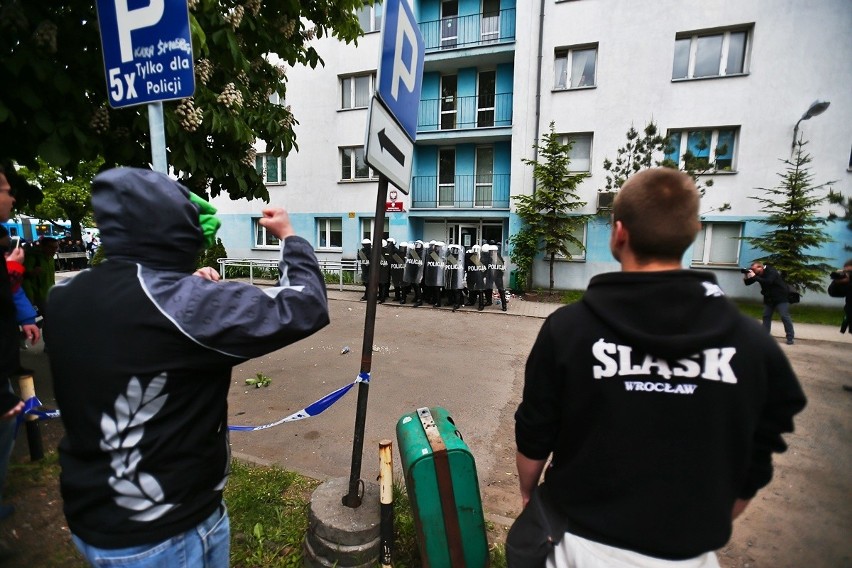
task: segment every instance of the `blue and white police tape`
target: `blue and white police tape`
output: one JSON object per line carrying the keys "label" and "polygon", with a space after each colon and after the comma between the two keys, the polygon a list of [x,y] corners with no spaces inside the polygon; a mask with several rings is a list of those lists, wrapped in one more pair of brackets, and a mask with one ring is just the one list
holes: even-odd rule
{"label": "blue and white police tape", "polygon": [[[361,382],[369,383],[370,374],[361,372],[353,382],[332,392],[302,409],[275,422],[257,426],[229,426],[229,430],[236,431],[254,431],[267,429],[287,422],[291,422],[319,415],[345,395],[354,385]],[[58,409],[44,409],[42,402],[34,396],[25,401],[24,410],[16,418],[16,429],[31,415],[36,416],[38,420],[44,420],[58,418],[62,415]]]}
{"label": "blue and white police tape", "polygon": [[41,408],[43,405],[36,395],[25,401],[24,409],[18,417],[19,421],[25,420],[27,415],[31,415],[35,416],[40,420],[52,419],[60,417],[60,411],[57,409],[45,409]]}
{"label": "blue and white police tape", "polygon": [[38,420],[43,420],[52,419],[60,417],[60,411],[57,409],[43,409],[41,401],[35,395],[24,402],[24,408],[21,413],[16,416],[15,434],[17,435],[17,432],[21,424],[26,421],[28,416],[36,416]]}
{"label": "blue and white police tape", "polygon": [[362,372],[358,376],[355,381],[332,392],[302,409],[277,421],[259,426],[229,426],[229,430],[234,431],[255,431],[267,429],[281,424],[287,422],[291,422],[315,416],[323,412],[341,398],[356,384],[360,382],[369,383],[370,378],[370,374]]}

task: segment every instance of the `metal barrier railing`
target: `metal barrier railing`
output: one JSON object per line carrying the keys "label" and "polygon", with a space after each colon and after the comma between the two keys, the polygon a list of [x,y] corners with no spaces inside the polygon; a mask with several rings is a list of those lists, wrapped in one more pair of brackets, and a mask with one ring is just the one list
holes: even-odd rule
{"label": "metal barrier railing", "polygon": [[[249,283],[254,284],[256,271],[265,271],[274,270],[277,278],[278,259],[240,258],[220,258],[216,260],[220,268],[219,272],[222,280],[227,280],[227,268],[248,268],[248,275]],[[358,284],[358,276],[359,268],[356,260],[318,260],[319,266],[324,275],[336,274],[339,288],[342,292],[345,285]],[[346,277],[347,272],[352,274],[351,278]]]}

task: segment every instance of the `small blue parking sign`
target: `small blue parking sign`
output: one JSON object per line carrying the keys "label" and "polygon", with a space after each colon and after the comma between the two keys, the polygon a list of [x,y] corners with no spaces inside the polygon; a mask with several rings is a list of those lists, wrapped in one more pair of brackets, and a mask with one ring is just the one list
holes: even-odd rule
{"label": "small blue parking sign", "polygon": [[117,108],[153,102],[191,97],[194,92],[193,58],[187,0],[97,0],[97,6],[108,92],[110,106]]}
{"label": "small blue parking sign", "polygon": [[387,108],[404,129],[411,140],[416,141],[417,121],[421,92],[424,58],[424,44],[417,20],[406,0],[387,0],[385,4],[385,20],[382,33],[382,49],[379,68],[377,94]]}

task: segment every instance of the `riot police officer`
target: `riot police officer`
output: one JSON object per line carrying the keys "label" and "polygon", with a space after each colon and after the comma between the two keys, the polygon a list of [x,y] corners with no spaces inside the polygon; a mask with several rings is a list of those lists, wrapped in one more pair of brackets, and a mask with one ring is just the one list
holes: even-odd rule
{"label": "riot police officer", "polygon": [[378,303],[383,303],[389,297],[390,281],[390,264],[392,247],[387,240],[383,239],[381,252],[379,258]]}
{"label": "riot police officer", "polygon": [[494,240],[489,243],[492,250],[492,260],[491,271],[493,287],[497,289],[500,299],[501,311],[507,311],[507,299],[504,280],[505,276],[505,260],[502,256],[499,245],[496,244]]}
{"label": "riot police officer", "polygon": [[409,245],[406,252],[406,262],[403,274],[403,289],[400,304],[405,304],[409,290],[413,289],[414,293],[414,307],[422,306],[421,286],[423,277],[424,267],[424,259],[426,252],[424,243],[420,240],[416,240],[413,245]]}
{"label": "riot police officer", "polygon": [[446,253],[445,244],[440,241],[431,241],[426,257],[424,272],[424,294],[426,301],[432,303],[434,307],[441,307],[441,290],[443,286],[444,276],[444,267],[446,260]]}
{"label": "riot police officer", "polygon": [[463,301],[463,289],[465,280],[464,263],[464,259],[462,255],[462,246],[450,243],[447,248],[446,260],[444,268],[444,288],[452,305],[454,313],[458,309]]}
{"label": "riot police officer", "polygon": [[394,238],[388,238],[387,240],[392,249],[390,255],[390,278],[394,291],[394,300],[398,302],[401,298],[401,294],[402,282],[405,264],[406,250],[409,244],[403,241],[397,246]]}
{"label": "riot police officer", "polygon": [[369,282],[371,251],[371,240],[365,237],[361,242],[361,247],[358,252],[357,258],[360,268],[362,283],[364,286],[364,294],[360,300],[367,300],[367,295]]}

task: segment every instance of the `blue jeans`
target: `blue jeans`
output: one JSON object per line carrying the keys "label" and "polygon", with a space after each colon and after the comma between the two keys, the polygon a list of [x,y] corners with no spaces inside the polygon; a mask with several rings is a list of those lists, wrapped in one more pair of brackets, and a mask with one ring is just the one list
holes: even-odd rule
{"label": "blue jeans", "polygon": [[214,513],[195,527],[179,535],[158,543],[118,549],[102,549],[91,546],[72,534],[72,538],[78,549],[93,567],[149,568],[225,568],[229,567],[230,543],[230,529],[227,511],[224,501]]}
{"label": "blue jeans", "polygon": [[[15,440],[16,422],[16,418],[8,420],[0,420],[0,499],[2,499],[2,495],[5,484],[5,480]],[[9,379],[5,378],[0,379],[0,389],[14,392]]]}
{"label": "blue jeans", "polygon": [[773,312],[777,309],[784,327],[787,340],[792,341],[794,338],[794,332],[793,325],[789,310],[790,304],[786,302],[784,302],[774,305],[764,304],[763,317],[762,321],[765,329],[769,332],[771,329],[771,324]]}

